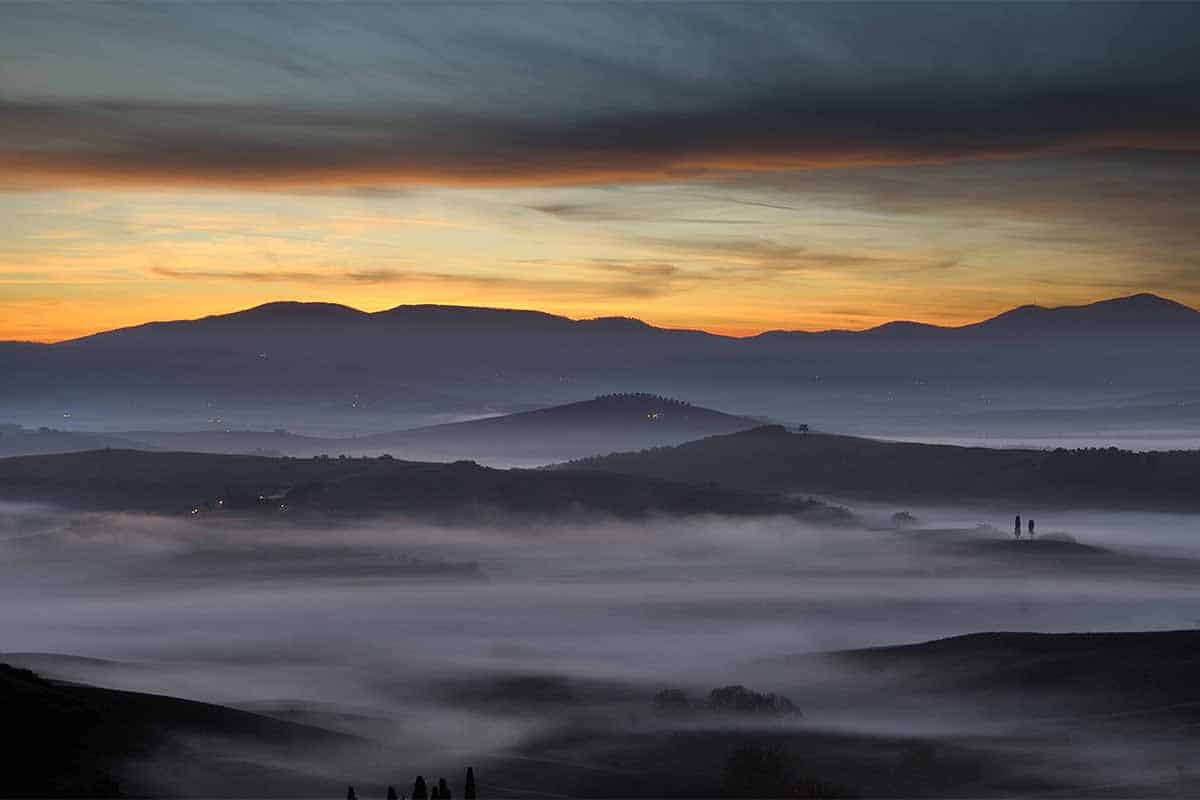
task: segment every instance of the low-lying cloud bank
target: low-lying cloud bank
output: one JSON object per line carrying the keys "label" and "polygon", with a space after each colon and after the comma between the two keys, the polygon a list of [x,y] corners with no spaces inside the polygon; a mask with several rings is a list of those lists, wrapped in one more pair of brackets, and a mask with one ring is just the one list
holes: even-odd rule
{"label": "low-lying cloud bank", "polygon": [[[1186,628],[1198,612],[1188,569],[1171,560],[1197,553],[1182,534],[1193,520],[1165,515],[1074,515],[1057,523],[1081,541],[1105,540],[1101,556],[1055,552],[1046,557],[960,548],[961,542],[1004,540],[994,529],[969,530],[969,512],[912,509],[930,534],[810,525],[788,518],[662,517],[637,521],[543,521],[522,527],[436,525],[401,516],[310,527],[212,517],[202,521],[145,514],[63,512],[41,505],[0,505],[0,635],[8,652],[84,655],[88,660],[42,655],[6,656],[47,673],[98,684],[213,701],[364,736],[407,765],[517,753],[557,731],[586,728],[598,743],[638,721],[638,736],[682,725],[699,737],[826,730],[888,736],[996,729],[974,706],[933,717],[914,702],[832,704],[823,688],[843,686],[845,675],[836,665],[785,658],[799,653],[924,640],[979,630],[1116,630]],[[655,716],[651,698],[667,687],[704,698],[712,688],[738,684],[787,695],[804,715],[742,721],[694,714],[682,719]],[[1142,529],[1163,552],[1129,555],[1114,530]],[[375,775],[363,752],[332,763]],[[884,510],[867,509],[867,522],[884,520]],[[1049,518],[1038,529],[1058,530]]]}

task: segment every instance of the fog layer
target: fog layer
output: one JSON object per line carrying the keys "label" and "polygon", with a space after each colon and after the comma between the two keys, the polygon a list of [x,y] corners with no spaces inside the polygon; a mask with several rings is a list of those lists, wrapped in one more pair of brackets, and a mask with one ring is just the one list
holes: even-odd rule
{"label": "fog layer", "polygon": [[[209,516],[201,521],[143,515],[68,513],[42,507],[0,505],[0,640],[7,652],[70,654],[106,662],[21,656],[42,671],[100,684],[207,700],[329,725],[386,742],[396,756],[414,763],[452,753],[467,758],[517,748],[550,722],[514,700],[470,688],[505,676],[556,676],[593,690],[599,707],[644,709],[648,694],[669,686],[698,691],[729,683],[753,681],[755,689],[804,692],[806,677],[771,660],[800,653],[919,641],[977,631],[1105,631],[1191,628],[1200,618],[1191,557],[1200,557],[1194,518],[1154,514],[1068,514],[1039,521],[1039,529],[1110,549],[1102,554],[1005,555],[967,545],[1004,541],[1011,519],[989,511],[914,509],[924,533],[809,527],[788,519],[663,518],[642,523],[560,523],[520,529],[434,527],[398,517],[345,526],[301,528]],[[826,713],[826,723],[884,730],[897,723],[844,711]],[[886,508],[866,509],[867,521],[885,522]],[[809,724],[820,724],[822,711],[810,708]]]}

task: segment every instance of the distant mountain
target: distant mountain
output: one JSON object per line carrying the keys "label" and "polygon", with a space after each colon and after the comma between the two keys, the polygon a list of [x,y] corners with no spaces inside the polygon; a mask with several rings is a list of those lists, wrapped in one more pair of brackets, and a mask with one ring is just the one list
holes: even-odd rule
{"label": "distant mountain", "polygon": [[1152,294],[1144,293],[1085,305],[1048,308],[1036,305],[1028,305],[1016,308],[984,321],[957,329],[963,332],[977,335],[1038,337],[1052,335],[1139,336],[1172,334],[1200,334],[1200,312],[1182,304]]}
{"label": "distant mountain", "polygon": [[1157,336],[1174,333],[1200,335],[1200,312],[1185,305],[1147,292],[1078,306],[1046,307],[1031,304],[1018,307],[981,321],[960,326],[941,326],[909,321],[894,321],[861,331],[829,331],[817,333],[778,331],[762,335],[768,337],[817,336],[917,341],[966,341],[983,339],[1064,338],[1095,336],[1103,338]]}
{"label": "distant mountain", "polygon": [[693,483],[710,482],[747,491],[786,493],[790,491],[838,497],[867,498],[880,501],[955,504],[975,501],[1005,503],[1016,511],[1042,506],[1200,510],[1200,497],[1194,490],[1200,483],[1200,451],[1144,453],[1107,449],[1067,451],[980,448],[884,441],[814,433],[792,433],[779,426],[765,426],[748,431],[708,438],[673,447],[586,459],[570,463],[566,468],[606,471],[632,476]]}
{"label": "distant mountain", "polygon": [[403,305],[382,311],[369,313],[338,304],[287,301],[269,303],[241,311],[190,320],[155,322],[91,335],[63,342],[58,346],[80,346],[114,348],[156,348],[172,344],[229,344],[229,337],[263,336],[273,340],[281,335],[318,340],[355,335],[386,337],[390,335],[424,333],[455,337],[465,334],[520,335],[620,334],[658,332],[663,334],[699,337],[726,338],[698,331],[679,331],[653,327],[639,320],[617,317],[576,320],[543,312],[495,308],[428,305]]}
{"label": "distant mountain", "polygon": [[[405,305],[371,313],[332,303],[283,301],[264,304],[250,309],[198,319],[148,323],[69,340],[59,345],[121,347],[159,347],[172,340],[218,340],[224,334],[248,335],[307,334],[318,338],[351,332],[384,335],[390,332],[435,331],[446,334],[485,331],[491,333],[559,333],[658,334],[680,338],[726,340],[735,338],[700,331],[660,328],[630,317],[610,317],[576,320],[543,312],[495,308],[429,305]],[[1109,333],[1153,333],[1177,329],[1200,331],[1200,311],[1154,294],[1143,293],[1077,306],[1047,307],[1036,305],[1020,306],[980,322],[952,327],[898,320],[860,331],[777,331],[763,335],[792,334],[842,338],[852,336],[909,338],[941,333],[1004,334],[1035,332],[1040,334]]]}
{"label": "distant mountain", "polygon": [[775,332],[744,338],[661,328],[623,317],[577,320],[534,311],[418,305],[371,313],[327,303],[272,303],[236,313],[125,328],[52,345],[0,342],[0,420],[50,426],[66,412],[90,430],[193,430],[217,419],[222,428],[288,428],[310,434],[375,434],[471,416],[549,406],[632,387],[666,396],[686,396],[699,404],[839,430],[877,430],[897,418],[925,419],[933,424],[949,415],[1010,408],[1094,406],[1148,393],[1193,390],[1200,386],[1200,373],[1186,366],[1200,361],[1200,312],[1153,295],[1136,295],[1074,308],[1023,307],[973,325],[949,328],[900,321],[864,331]]}

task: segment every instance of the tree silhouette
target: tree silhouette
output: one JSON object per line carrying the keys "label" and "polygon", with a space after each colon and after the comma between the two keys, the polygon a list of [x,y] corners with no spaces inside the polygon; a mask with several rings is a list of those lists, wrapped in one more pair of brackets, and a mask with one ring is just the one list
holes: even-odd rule
{"label": "tree silhouette", "polygon": [[439,778],[437,788],[439,800],[451,800],[452,795],[448,785],[444,778]]}
{"label": "tree silhouette", "polygon": [[346,795],[346,800],[357,800],[356,793],[352,785],[348,787]]}
{"label": "tree silhouette", "polygon": [[389,785],[387,791],[386,800],[398,800],[398,796],[394,786]]}
{"label": "tree silhouette", "polygon": [[678,689],[664,689],[656,694],[652,701],[654,709],[661,713],[682,713],[690,710],[690,703],[685,693]]}
{"label": "tree silhouette", "polygon": [[711,690],[708,701],[708,707],[711,711],[744,714],[800,714],[788,697],[771,693],[764,694],[753,691],[742,685],[731,685]]}
{"label": "tree silhouette", "polygon": [[464,800],[476,800],[476,788],[474,772],[472,767],[468,766],[464,786]]}
{"label": "tree silhouette", "polygon": [[428,795],[426,783],[422,775],[418,775],[414,783],[412,793],[412,800],[427,800]]}

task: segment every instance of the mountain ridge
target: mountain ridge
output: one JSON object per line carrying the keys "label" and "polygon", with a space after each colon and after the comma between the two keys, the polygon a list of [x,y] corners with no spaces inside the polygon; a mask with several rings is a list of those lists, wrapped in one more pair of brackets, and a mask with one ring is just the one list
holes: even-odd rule
{"label": "mountain ridge", "polygon": [[374,314],[334,304],[276,303],[207,318],[150,323],[52,345],[0,344],[0,420],[55,428],[64,417],[96,430],[169,429],[204,424],[354,435],[423,426],[446,419],[548,406],[629,388],[688,398],[698,404],[827,429],[890,431],[894,420],[925,419],[934,431],[946,414],[994,408],[1112,405],[1136,393],[1200,391],[1190,366],[1200,357],[1200,312],[1161,298],[1136,295],[1089,306],[1048,309],[1026,307],[972,326],[947,328],[900,321],[864,331],[786,332],[736,338],[696,330],[661,328],[621,316],[575,320],[542,312],[468,307],[401,306]]}
{"label": "mountain ridge", "polygon": [[574,318],[537,310],[496,307],[429,304],[402,304],[372,313],[334,302],[273,301],[237,311],[192,319],[160,320],[98,332],[49,345],[76,345],[116,339],[125,339],[142,332],[263,322],[278,325],[338,324],[343,325],[396,325],[403,327],[440,325],[458,328],[494,325],[508,327],[519,325],[550,331],[585,330],[624,333],[683,333],[739,342],[778,337],[903,337],[949,335],[956,333],[1026,332],[1046,333],[1046,325],[1057,323],[1070,327],[1103,324],[1127,326],[1134,323],[1153,328],[1183,324],[1200,329],[1200,310],[1158,295],[1144,292],[1077,305],[1047,306],[1032,304],[1020,305],[979,321],[957,326],[941,326],[919,321],[899,319],[859,330],[831,329],[819,330],[777,329],[746,336],[732,336],[699,329],[661,327],[633,317],[617,315],[588,318]]}

